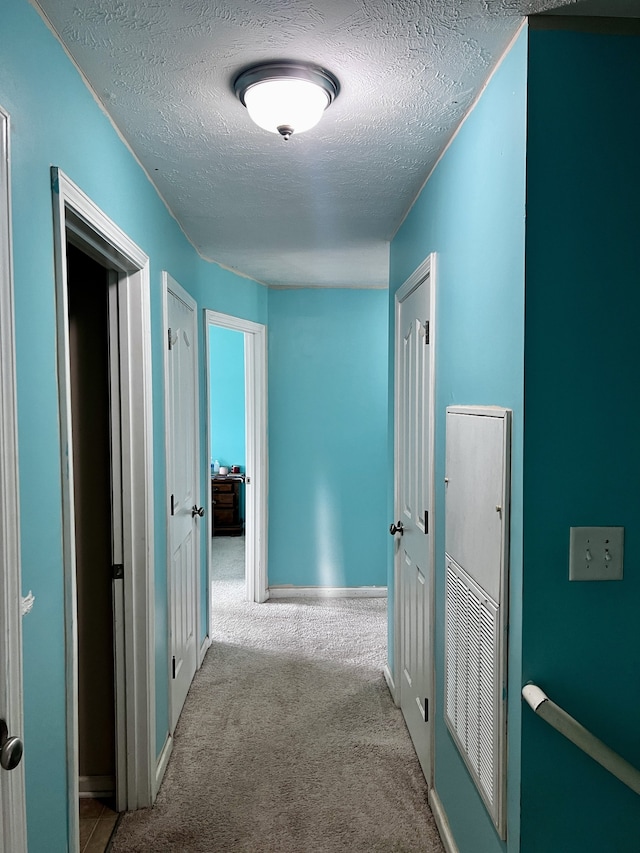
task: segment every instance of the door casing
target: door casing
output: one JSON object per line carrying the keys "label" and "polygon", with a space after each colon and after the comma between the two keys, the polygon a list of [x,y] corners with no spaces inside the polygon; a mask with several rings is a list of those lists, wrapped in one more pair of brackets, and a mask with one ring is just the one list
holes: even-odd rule
{"label": "door casing", "polygon": [[155,675],[153,603],[153,570],[154,566],[151,348],[149,260],[145,253],[57,167],[52,167],[57,325],[63,533],[67,742],[67,801],[70,851],[79,851],[78,782],[78,667],[73,462],[71,453],[71,427],[66,250],[67,235],[109,270],[115,270],[118,280],[117,330],[119,339],[119,359],[122,484],[122,560],[125,573],[115,599],[116,739],[116,795],[118,808],[130,810],[152,805],[158,786],[155,769]]}
{"label": "door casing", "polygon": [[[4,673],[0,697],[0,715],[6,720],[10,735],[22,737],[23,729],[22,656],[19,488],[18,483],[18,454],[12,261],[9,134],[10,116],[0,107],[0,397],[2,401],[0,408],[0,504],[5,510],[0,515],[0,615],[3,627],[0,643],[0,665]],[[11,772],[0,770],[0,853],[27,853],[24,761]]]}
{"label": "door casing", "polygon": [[[245,352],[246,469],[248,478],[246,486],[245,553],[245,596],[248,601],[263,603],[268,599],[267,575],[267,480],[268,472],[267,449],[267,353],[265,325],[206,309],[204,318],[207,373],[208,378],[210,353],[208,328],[212,325],[243,332]],[[205,482],[210,483],[211,442],[209,380],[206,384],[207,416],[207,449]],[[210,595],[212,577],[211,552],[208,548],[208,595]],[[208,512],[208,542],[212,541],[211,516]]]}
{"label": "door casing", "polygon": [[[431,630],[428,641],[430,650],[428,679],[431,686],[430,709],[431,720],[435,714],[435,690],[434,641],[433,630],[435,614],[435,527],[436,523],[435,500],[435,426],[436,374],[435,369],[436,335],[436,255],[432,252],[395,293],[394,392],[394,518],[399,518],[399,508],[401,500],[398,474],[401,463],[400,428],[399,419],[401,378],[399,374],[400,354],[402,339],[400,324],[400,305],[423,281],[430,280],[429,304],[429,344],[430,348],[428,417],[429,423],[429,434],[427,451],[430,473],[428,489],[429,495],[429,562],[431,569],[427,579],[430,608],[429,621]],[[395,703],[400,705],[400,679],[403,665],[402,656],[402,598],[400,565],[401,549],[396,551],[394,559],[394,637],[393,674],[385,672]],[[426,777],[430,789],[433,784],[434,724],[430,728],[430,767]]]}

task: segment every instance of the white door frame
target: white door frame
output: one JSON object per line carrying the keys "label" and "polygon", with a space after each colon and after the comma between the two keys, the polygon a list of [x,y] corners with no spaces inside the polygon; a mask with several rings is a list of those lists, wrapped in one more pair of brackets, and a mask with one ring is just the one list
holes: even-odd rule
{"label": "white door frame", "polygon": [[[0,107],[0,254],[0,395],[3,403],[0,409],[0,506],[5,508],[0,517],[0,615],[3,626],[3,657],[0,663],[4,671],[4,687],[7,693],[6,720],[10,735],[23,737],[22,654],[19,491],[18,486],[18,453],[16,399],[14,320],[13,301],[13,275],[11,255],[10,142],[9,134],[10,122],[8,114]],[[24,762],[11,772],[2,770],[0,813],[0,853],[26,853],[26,818],[24,776]]]}
{"label": "white door frame", "polygon": [[[172,292],[193,311],[195,338],[193,342],[194,362],[194,388],[195,402],[194,425],[195,434],[194,439],[194,499],[197,506],[201,505],[200,482],[200,430],[199,399],[200,379],[199,375],[197,330],[198,328],[197,303],[167,271],[162,272],[163,300],[163,333],[168,329],[168,293]],[[167,500],[166,511],[167,546],[167,603],[169,617],[167,621],[167,636],[168,644],[167,669],[169,682],[169,717],[171,730],[169,735],[173,736],[173,698],[171,665],[172,631],[171,618],[172,608],[170,575],[171,571],[171,549],[169,497],[171,493],[170,472],[168,463],[170,450],[169,443],[170,428],[169,369],[169,355],[168,346],[165,341],[164,348],[165,431],[166,489]],[[202,530],[199,526],[195,534],[195,562],[197,574],[194,621],[197,636],[195,641],[199,644],[202,628],[200,614],[201,590],[201,548]],[[198,644],[196,648],[196,667],[199,668],[204,657]],[[208,642],[205,638],[204,651],[208,646]]]}
{"label": "white door frame", "polygon": [[[429,663],[429,678],[432,690],[431,703],[431,720],[435,715],[435,670],[433,650],[434,646],[435,588],[435,540],[436,520],[435,497],[435,396],[436,374],[435,370],[436,338],[436,253],[431,253],[417,268],[398,290],[395,295],[394,382],[394,521],[399,517],[400,495],[398,473],[401,463],[400,432],[399,421],[401,378],[399,374],[400,354],[403,340],[400,325],[400,308],[403,301],[425,280],[430,279],[429,298],[429,344],[430,348],[428,417],[429,423],[428,459],[430,468],[429,495],[429,562],[431,570],[427,581],[430,601],[430,645],[432,653]],[[401,578],[400,567],[401,549],[396,549],[394,560],[394,671],[390,684],[394,701],[400,704],[400,679],[403,665],[401,635]],[[434,741],[435,725],[430,726],[431,735],[429,786],[433,783]]]}
{"label": "white door frame", "polygon": [[[207,432],[206,482],[210,482],[211,437],[209,386],[209,362],[210,358],[209,329],[211,325],[244,332],[246,425],[246,465],[247,479],[246,490],[245,559],[246,599],[261,604],[268,599],[267,575],[267,477],[268,471],[267,448],[267,346],[265,325],[206,309],[205,316]],[[208,595],[210,596],[212,573],[210,547],[208,553]],[[208,542],[211,543],[212,519],[209,511]]]}
{"label": "white door frame", "polygon": [[151,350],[149,259],[60,169],[51,167],[53,197],[60,433],[61,439],[66,668],[67,746],[67,793],[70,851],[79,850],[78,785],[78,656],[74,503],[70,397],[70,373],[66,247],[68,230],[95,259],[118,273],[118,315],[120,362],[123,554],[124,577],[118,584],[123,592],[116,608],[122,608],[123,619],[114,625],[116,684],[116,782],[118,807],[130,810],[151,805],[155,794],[155,661],[153,608],[154,568]]}

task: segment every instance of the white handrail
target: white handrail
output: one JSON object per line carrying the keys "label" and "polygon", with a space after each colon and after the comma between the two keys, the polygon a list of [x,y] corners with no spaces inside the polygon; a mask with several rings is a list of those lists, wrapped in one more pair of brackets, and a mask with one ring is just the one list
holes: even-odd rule
{"label": "white handrail", "polygon": [[640,795],[640,771],[596,737],[559,706],[549,699],[542,689],[534,684],[526,684],[522,690],[522,695],[534,712],[576,745],[636,793]]}

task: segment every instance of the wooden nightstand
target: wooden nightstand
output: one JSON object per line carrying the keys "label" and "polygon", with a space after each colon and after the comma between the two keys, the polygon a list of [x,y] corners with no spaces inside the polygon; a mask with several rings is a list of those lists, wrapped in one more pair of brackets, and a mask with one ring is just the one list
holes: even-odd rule
{"label": "wooden nightstand", "polygon": [[233,475],[211,477],[212,523],[212,536],[231,535],[241,535],[244,531],[244,522],[241,516],[241,490],[245,479],[245,475]]}

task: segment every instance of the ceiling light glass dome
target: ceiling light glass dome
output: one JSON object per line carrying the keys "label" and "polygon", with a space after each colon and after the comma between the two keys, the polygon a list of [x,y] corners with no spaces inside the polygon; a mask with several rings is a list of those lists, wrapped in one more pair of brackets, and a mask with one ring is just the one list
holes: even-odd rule
{"label": "ceiling light glass dome", "polygon": [[287,141],[293,133],[299,134],[312,128],[318,123],[324,111],[338,95],[339,85],[337,79],[323,69],[298,63],[280,62],[253,66],[239,74],[234,83],[234,90],[237,96],[246,107],[252,120],[260,127],[270,132],[279,134]]}

